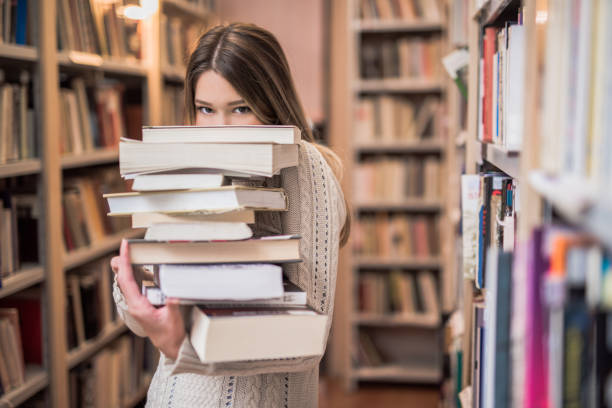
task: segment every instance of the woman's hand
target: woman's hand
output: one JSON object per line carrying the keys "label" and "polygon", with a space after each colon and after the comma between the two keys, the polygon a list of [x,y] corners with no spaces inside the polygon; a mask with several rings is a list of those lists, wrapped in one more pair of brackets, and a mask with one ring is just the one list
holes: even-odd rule
{"label": "woman's hand", "polygon": [[141,294],[133,275],[133,271],[129,259],[129,250],[127,240],[122,240],[119,257],[113,257],[111,261],[111,267],[117,275],[117,281],[126,301],[129,312],[141,326],[154,345],[169,358],[176,359],[181,345],[185,337],[185,331],[183,319],[179,309],[179,305],[177,299],[168,299],[165,306],[160,308],[153,307],[145,296]]}

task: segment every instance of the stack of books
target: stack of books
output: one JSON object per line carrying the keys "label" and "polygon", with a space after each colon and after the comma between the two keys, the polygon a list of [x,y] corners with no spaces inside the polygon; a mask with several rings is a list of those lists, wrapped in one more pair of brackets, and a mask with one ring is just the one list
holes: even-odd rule
{"label": "stack of books", "polygon": [[125,179],[133,179],[132,193],[106,194],[111,216],[131,216],[133,228],[147,228],[144,240],[129,240],[129,255],[132,264],[144,266],[143,294],[155,305],[163,305],[168,297],[179,299],[182,304],[193,304],[190,340],[203,363],[310,356],[323,354],[327,318],[306,306],[306,293],[283,278],[282,264],[301,261],[299,251],[300,236],[291,235],[255,236],[249,225],[255,223],[255,211],[286,211],[288,205],[286,193],[280,188],[251,187],[263,184],[266,178],[280,173],[281,169],[296,166],[298,162],[299,129],[291,126],[229,126],[207,127],[178,126],[174,127],[144,127],[142,141],[123,139],[120,144],[120,172]]}

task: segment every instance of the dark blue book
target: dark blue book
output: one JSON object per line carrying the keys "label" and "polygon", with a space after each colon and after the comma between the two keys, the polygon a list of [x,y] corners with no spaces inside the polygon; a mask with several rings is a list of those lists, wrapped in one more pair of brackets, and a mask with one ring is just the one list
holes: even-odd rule
{"label": "dark blue book", "polygon": [[511,370],[510,357],[510,331],[511,309],[512,265],[513,253],[500,253],[498,259],[498,274],[497,279],[496,332],[495,377],[494,407],[499,408],[505,408],[509,407],[511,395],[510,386]]}
{"label": "dark blue book", "polygon": [[16,44],[24,45],[26,44],[27,22],[27,0],[17,0],[16,18],[15,41]]}

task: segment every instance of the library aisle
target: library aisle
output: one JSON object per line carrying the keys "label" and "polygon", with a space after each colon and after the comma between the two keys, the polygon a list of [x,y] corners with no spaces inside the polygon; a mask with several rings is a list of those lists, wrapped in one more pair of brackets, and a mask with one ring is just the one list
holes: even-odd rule
{"label": "library aisle", "polygon": [[[605,0],[0,0],[0,407],[143,407],[161,353],[148,338],[133,334],[115,305],[110,259],[118,254],[122,239],[151,239],[164,223],[184,232],[195,222],[227,221],[224,232],[237,230],[247,249],[253,240],[283,248],[276,260],[295,262],[270,268],[278,288],[262,307],[295,307],[309,313],[318,286],[297,280],[297,262],[304,257],[297,239],[251,240],[256,213],[251,207],[221,214],[147,212],[141,217],[114,217],[103,195],[139,189],[119,171],[126,158],[125,144],[154,145],[143,137],[143,127],[186,125],[189,112],[185,108],[187,61],[201,34],[218,23],[252,22],[274,33],[285,52],[304,111],[317,142],[330,147],[344,163],[341,184],[351,220],[351,233],[339,256],[330,335],[321,361],[317,400],[321,408],[409,406],[431,408],[612,407],[612,164],[612,2]],[[160,267],[154,274],[142,267],[139,285],[149,301],[166,302]],[[226,158],[217,161],[225,173],[205,175],[222,189],[233,178],[262,188],[263,176],[228,170]],[[251,148],[298,152],[293,129],[286,127],[288,141],[259,142]],[[229,402],[240,379],[230,370],[246,362],[220,363]],[[170,175],[173,183],[204,183],[202,172],[188,178],[181,172]],[[190,315],[209,322],[205,307],[189,301]],[[186,239],[158,239],[163,249]],[[326,316],[317,316],[319,332],[324,339]],[[178,195],[175,185],[150,189]],[[189,239],[210,246],[220,238]],[[236,312],[224,297],[216,305]],[[289,203],[283,191],[275,190],[279,202]],[[327,295],[334,283],[326,281],[322,287]],[[200,361],[207,350],[199,344]],[[313,361],[312,352],[299,361]]]}

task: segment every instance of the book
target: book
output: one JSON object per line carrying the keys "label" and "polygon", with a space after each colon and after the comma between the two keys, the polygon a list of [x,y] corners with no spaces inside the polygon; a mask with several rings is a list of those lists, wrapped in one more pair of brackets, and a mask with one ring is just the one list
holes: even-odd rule
{"label": "book", "polygon": [[232,222],[200,221],[196,223],[167,223],[151,225],[146,231],[144,240],[171,241],[198,241],[221,240],[241,240],[251,238],[253,234],[252,231],[246,223]]}
{"label": "book", "polygon": [[237,241],[222,241],[178,242],[135,240],[129,240],[130,260],[133,264],[141,264],[146,265],[150,264],[227,263],[234,263],[267,262],[274,263],[297,262],[301,260],[299,249],[299,236],[284,235]]}
{"label": "book", "polygon": [[137,175],[134,179],[132,186],[132,191],[148,191],[171,190],[194,189],[202,189],[219,187],[225,184],[225,178],[223,174],[213,174],[191,173],[183,171],[175,172]]}
{"label": "book", "polygon": [[255,222],[254,210],[250,210],[244,209],[245,210],[227,211],[229,212],[206,214],[195,213],[179,214],[151,213],[136,213],[132,215],[132,228],[146,228],[156,224],[189,224],[201,222],[231,222],[251,224]]}
{"label": "book", "polygon": [[282,267],[275,265],[263,264],[224,264],[202,265],[170,265],[164,264],[160,265],[156,275],[156,282],[166,297],[211,300],[233,300],[240,301],[258,299],[278,298],[283,295],[282,280]]}
{"label": "book", "polygon": [[189,168],[204,168],[234,171],[269,177],[279,173],[281,169],[298,165],[298,145],[291,144],[219,143],[147,143],[130,139],[122,138],[119,145],[120,157],[120,172],[122,176],[137,173],[156,172]]}
{"label": "book", "polygon": [[171,213],[206,212],[223,212],[231,210],[252,209],[286,210],[287,206],[286,195],[282,189],[267,189],[238,186],[223,186],[218,188],[210,189],[154,192],[138,192],[107,194],[103,196],[107,201],[110,211],[109,215],[129,215],[137,213],[162,212]]}
{"label": "book", "polygon": [[286,358],[321,355],[325,348],[328,316],[317,313],[311,309],[214,309],[201,307],[192,308],[190,339],[196,353],[203,363]]}
{"label": "book", "polygon": [[[287,280],[283,280],[283,293],[281,297],[266,299],[261,299],[237,301],[202,299],[188,299],[182,298],[178,299],[180,304],[189,305],[198,304],[202,304],[219,308],[233,308],[252,307],[263,308],[298,307],[307,305],[307,294],[298,286]],[[161,306],[165,304],[167,296],[162,291],[153,281],[143,281],[142,288],[142,293],[149,301],[153,306]]]}
{"label": "book", "polygon": [[228,126],[144,126],[142,130],[142,141],[148,143],[264,143],[287,144],[298,144],[301,139],[301,132],[296,126],[279,126],[253,125],[249,126],[239,125]]}

